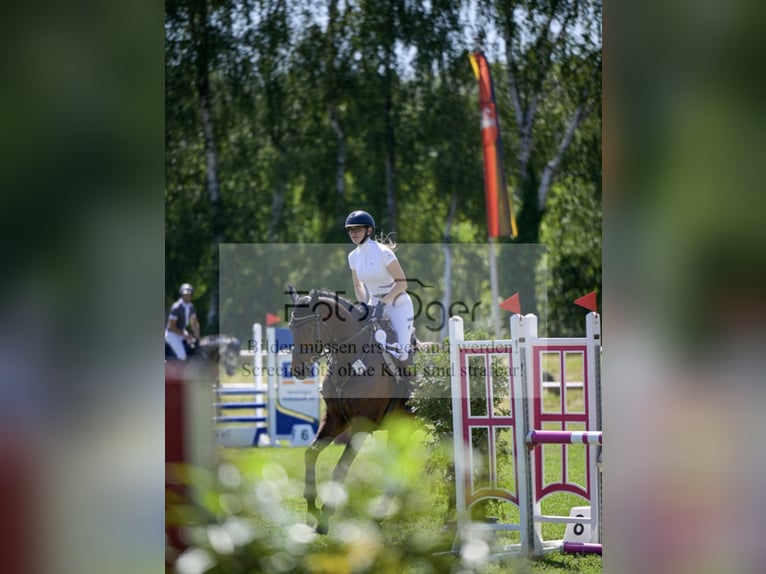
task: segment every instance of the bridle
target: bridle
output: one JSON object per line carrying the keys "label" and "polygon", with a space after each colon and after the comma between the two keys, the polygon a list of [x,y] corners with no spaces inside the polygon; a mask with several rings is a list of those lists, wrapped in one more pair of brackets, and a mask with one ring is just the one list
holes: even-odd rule
{"label": "bridle", "polygon": [[[294,310],[291,315],[288,327],[292,330],[305,328],[305,325],[311,321],[314,323],[314,340],[321,343],[327,350],[318,353],[311,356],[311,362],[315,362],[322,357],[328,357],[332,358],[334,354],[333,349],[336,349],[347,343],[352,341],[360,336],[366,331],[371,329],[373,325],[372,321],[359,330],[342,340],[338,340],[331,326],[325,321],[321,317],[319,313],[315,311],[308,315],[296,318]],[[323,326],[330,334],[329,345],[321,338],[321,330]]]}
{"label": "bridle", "polygon": [[[316,311],[308,315],[300,317],[296,317],[294,311],[292,311],[288,326],[292,332],[298,329],[303,329],[309,321],[314,321],[314,341],[321,341],[321,329],[323,325],[330,333],[331,337],[333,336],[332,328],[324,322]],[[311,356],[311,362],[314,362],[327,353],[321,353]]]}
{"label": "bridle", "polygon": [[[370,342],[372,342],[374,329],[376,325],[375,321],[371,321],[366,324],[360,329],[351,335],[339,341],[330,325],[324,320],[316,309],[309,314],[301,317],[296,317],[295,312],[290,313],[290,320],[287,326],[293,331],[300,329],[305,329],[309,324],[313,322],[314,328],[314,340],[320,343],[326,349],[321,352],[311,355],[311,362],[314,362],[323,357],[327,357],[333,360],[334,350],[362,336],[366,331],[370,331]],[[323,326],[328,331],[329,335],[328,342],[321,338]]]}

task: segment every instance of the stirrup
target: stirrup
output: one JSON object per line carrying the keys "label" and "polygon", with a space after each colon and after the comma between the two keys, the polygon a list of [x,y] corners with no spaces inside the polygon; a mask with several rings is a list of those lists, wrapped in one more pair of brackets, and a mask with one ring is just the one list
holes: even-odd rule
{"label": "stirrup", "polygon": [[[389,354],[398,361],[406,360],[406,353],[403,352],[399,343],[388,343],[386,333],[383,329],[380,329],[375,332],[375,339],[383,348]],[[404,355],[405,359],[402,359],[402,355]]]}
{"label": "stirrup", "polygon": [[386,349],[387,350],[385,351],[395,359],[400,362],[402,361],[402,357],[401,353],[390,348]]}
{"label": "stirrup", "polygon": [[387,352],[398,361],[403,362],[407,360],[409,355],[406,351],[402,350],[401,346],[395,342],[391,344],[387,344],[386,347]]}
{"label": "stirrup", "polygon": [[399,361],[406,361],[409,355],[404,351],[398,343],[387,343],[387,335],[385,331],[380,329],[375,332],[375,340],[394,358]]}

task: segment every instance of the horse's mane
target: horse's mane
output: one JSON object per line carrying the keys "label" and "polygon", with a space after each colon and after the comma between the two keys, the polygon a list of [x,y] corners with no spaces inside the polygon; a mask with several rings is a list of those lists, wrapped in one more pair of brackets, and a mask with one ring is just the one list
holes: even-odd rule
{"label": "horse's mane", "polygon": [[223,334],[217,334],[213,335],[208,335],[201,338],[199,342],[201,347],[210,347],[223,345],[228,346],[230,345],[239,348],[240,344],[239,340],[235,337]]}
{"label": "horse's mane", "polygon": [[312,301],[318,298],[331,299],[334,303],[337,299],[338,306],[348,311],[352,318],[358,321],[362,322],[369,319],[371,315],[370,311],[360,304],[355,304],[348,299],[332,291],[319,289],[312,289],[309,295]]}

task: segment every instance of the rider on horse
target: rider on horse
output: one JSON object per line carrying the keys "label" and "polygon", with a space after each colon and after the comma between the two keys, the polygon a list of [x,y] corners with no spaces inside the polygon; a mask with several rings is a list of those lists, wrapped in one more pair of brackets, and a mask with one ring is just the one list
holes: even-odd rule
{"label": "rider on horse", "polygon": [[191,302],[193,287],[188,283],[183,283],[179,290],[181,297],[173,303],[167,319],[165,334],[165,341],[179,359],[183,360],[187,358],[186,345],[193,346],[200,337],[200,326],[194,306]]}

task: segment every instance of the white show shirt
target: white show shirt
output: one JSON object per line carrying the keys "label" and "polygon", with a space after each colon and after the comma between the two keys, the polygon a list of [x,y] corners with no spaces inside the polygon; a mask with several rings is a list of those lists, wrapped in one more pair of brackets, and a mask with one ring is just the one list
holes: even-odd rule
{"label": "white show shirt", "polygon": [[388,294],[395,285],[395,280],[387,269],[387,265],[397,260],[396,255],[389,247],[373,240],[369,239],[357,246],[348,256],[349,267],[356,272],[357,277],[367,288],[372,296],[379,298]]}
{"label": "white show shirt", "polygon": [[[374,306],[395,287],[396,281],[387,269],[387,265],[398,260],[393,251],[387,246],[369,238],[349,253],[348,260],[350,268],[355,271],[358,278],[365,286],[372,298],[367,303]],[[410,343],[414,318],[413,305],[410,297],[405,291],[397,297],[393,304],[384,306],[383,316],[389,319],[396,334],[396,342],[399,346],[397,357],[401,360],[406,360],[411,350]]]}

